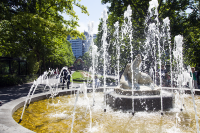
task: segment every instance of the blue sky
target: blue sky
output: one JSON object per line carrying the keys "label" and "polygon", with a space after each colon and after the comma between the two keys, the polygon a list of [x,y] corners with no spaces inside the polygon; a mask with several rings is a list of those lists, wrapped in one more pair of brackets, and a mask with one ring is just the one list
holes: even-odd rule
{"label": "blue sky", "polygon": [[[80,26],[80,27],[76,28],[81,32],[88,31],[88,23],[93,21],[94,23],[93,33],[97,33],[98,29],[99,19],[101,18],[103,10],[108,8],[105,7],[109,5],[107,4],[108,5],[103,5],[101,4],[101,0],[81,0],[81,2],[80,3],[85,6],[86,6],[88,11],[90,15],[89,16],[85,14],[81,13],[81,12],[80,8],[79,8],[75,6],[74,5],[74,10],[78,16],[79,17],[79,21],[78,22]],[[67,19],[68,19],[67,15],[63,14],[64,18]]]}

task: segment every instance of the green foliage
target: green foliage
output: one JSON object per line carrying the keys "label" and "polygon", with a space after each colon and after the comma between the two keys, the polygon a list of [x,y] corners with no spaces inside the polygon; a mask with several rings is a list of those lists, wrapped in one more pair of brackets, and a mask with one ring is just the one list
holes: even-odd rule
{"label": "green foliage", "polygon": [[2,87],[7,86],[8,86],[11,85],[9,86],[20,84],[22,84],[22,79],[18,77],[17,77],[14,75],[1,75],[0,80],[1,85]]}
{"label": "green foliage", "polygon": [[38,62],[37,61],[36,57],[35,59],[34,56],[29,55],[28,57],[27,55],[27,65],[28,73],[31,74],[36,74],[38,72],[40,64],[42,63]]}
{"label": "green foliage", "polygon": [[200,52],[200,17],[199,12],[200,2],[198,6],[194,3],[191,3],[190,5],[193,10],[193,12],[189,14],[183,25],[185,30],[184,29],[184,33],[183,33],[185,38],[184,39],[184,52],[185,62],[190,65],[193,66],[199,66],[200,64],[200,57],[198,55]]}
{"label": "green foliage", "polygon": [[82,58],[82,59],[85,63],[85,67],[87,67],[89,69],[92,65],[92,57],[91,57],[89,52],[85,52]]}
{"label": "green foliage", "polygon": [[[198,53],[200,53],[200,43],[199,39],[200,37],[199,32],[200,28],[199,19],[200,19],[199,12],[200,2],[196,0],[183,0],[179,1],[169,0],[166,1],[162,0],[158,0],[158,6],[159,20],[162,26],[162,20],[169,16],[170,21],[171,37],[172,47],[174,42],[173,40],[176,35],[183,35],[184,39],[184,59],[186,64],[199,64],[200,60]],[[107,41],[109,45],[108,54],[109,52],[111,62],[110,67],[116,68],[115,64],[116,64],[117,60],[116,55],[117,55],[116,48],[117,43],[116,42],[116,36],[114,33],[114,25],[117,20],[119,23],[119,31],[123,30],[123,23],[127,21],[126,19],[124,22],[124,11],[127,10],[128,5],[130,5],[132,10],[132,21],[133,33],[132,31],[133,37],[131,43],[133,47],[133,57],[143,50],[143,48],[145,41],[145,31],[147,30],[145,24],[145,20],[148,15],[148,9],[150,0],[143,0],[145,1],[137,0],[114,0],[116,1],[110,0],[101,0],[102,4],[110,3],[112,5],[108,9],[108,18],[107,22],[108,32]],[[130,60],[130,43],[128,39],[128,35],[124,35],[124,38],[119,38],[118,44],[124,44],[120,49],[121,54],[120,55],[120,70],[123,70],[125,66]],[[98,30],[98,33],[96,43],[98,46],[100,51],[102,47],[102,19],[101,19]],[[188,8],[192,9],[192,13],[188,14],[185,12]],[[119,34],[121,37],[121,31]],[[151,23],[150,21],[146,24]]]}
{"label": "green foliage", "polygon": [[33,73],[31,74],[36,74],[38,72],[40,64],[40,62],[35,62],[33,65],[33,72],[32,70]]}
{"label": "green foliage", "polygon": [[[73,9],[73,6],[78,6],[83,11],[81,12],[89,15],[87,11],[87,7],[80,4],[75,0],[46,0],[48,1],[35,0],[19,1],[12,0],[8,1],[2,1],[0,5],[0,55],[10,57],[20,57],[30,63],[29,68],[30,68],[29,73],[36,73],[38,70],[38,65],[45,70],[48,67],[52,66],[48,63],[54,64],[58,64],[62,66],[68,66],[72,65],[75,59],[72,52],[71,45],[66,39],[68,35],[69,35],[75,38],[83,38],[84,34],[79,32],[76,28],[78,26],[78,17]],[[64,20],[61,13],[67,14],[70,18],[69,20]]]}

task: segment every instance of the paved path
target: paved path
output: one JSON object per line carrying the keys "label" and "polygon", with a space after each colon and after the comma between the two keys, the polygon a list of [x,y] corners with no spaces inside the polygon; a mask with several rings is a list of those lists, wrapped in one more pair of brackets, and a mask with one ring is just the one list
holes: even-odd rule
{"label": "paved path", "polygon": [[[13,100],[17,99],[21,97],[27,96],[28,93],[30,89],[32,84],[34,83],[32,82],[24,84],[21,85],[8,87],[0,88],[0,99],[3,103],[4,104]],[[37,91],[36,89],[36,93],[41,93],[42,91],[38,89]]]}
{"label": "paved path", "polygon": [[[2,105],[9,102],[13,100],[15,100],[21,97],[27,96],[31,87],[33,83],[34,82],[30,82],[30,83],[23,84],[21,85],[8,87],[0,88],[0,99],[2,103]],[[41,84],[43,85],[38,85],[38,86],[34,94],[41,93],[45,92],[44,91],[45,84]],[[79,87],[79,84],[75,83],[73,83],[73,88],[75,88]],[[50,83],[54,83],[55,79],[50,79],[49,81]],[[60,88],[62,84],[59,84],[59,86]],[[65,83],[65,88],[63,89],[67,89]],[[71,89],[71,84],[70,87]]]}

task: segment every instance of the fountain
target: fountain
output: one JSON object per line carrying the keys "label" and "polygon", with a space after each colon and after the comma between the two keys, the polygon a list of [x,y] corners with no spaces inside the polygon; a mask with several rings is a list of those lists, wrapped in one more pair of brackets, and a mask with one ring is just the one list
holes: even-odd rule
{"label": "fountain", "polygon": [[[21,132],[81,132],[199,132],[198,118],[200,110],[196,107],[200,106],[200,98],[193,94],[199,94],[199,90],[194,90],[192,84],[192,79],[189,74],[191,68],[184,69],[182,60],[182,36],[175,36],[176,46],[174,50],[171,56],[172,48],[169,44],[170,54],[170,60],[176,59],[178,71],[172,71],[170,67],[172,77],[170,78],[178,83],[178,88],[173,88],[171,83],[171,87],[163,87],[161,77],[161,69],[157,67],[162,65],[161,56],[162,46],[159,41],[163,37],[159,30],[160,24],[157,19],[157,24],[149,24],[148,32],[153,33],[148,36],[145,45],[145,49],[152,44],[151,51],[144,50],[146,51],[133,58],[132,51],[132,35],[129,35],[129,39],[131,47],[131,62],[127,64],[121,79],[118,78],[119,85],[112,87],[106,85],[106,59],[108,43],[106,42],[107,30],[106,22],[107,18],[107,14],[104,10],[103,21],[103,35],[102,39],[103,47],[104,70],[103,74],[104,78],[104,85],[94,90],[94,83],[92,88],[87,88],[86,84],[81,84],[79,88],[75,88],[67,90],[62,90],[59,86],[60,78],[54,82],[49,82],[50,79],[42,80],[47,76],[42,76],[35,81],[28,94],[27,98],[23,98],[8,104],[14,108],[10,109],[16,122],[9,122],[19,128]],[[139,67],[143,59],[148,59],[150,52],[155,60],[149,69],[150,75],[144,72],[141,72]],[[35,95],[31,95],[40,83],[43,83],[50,88],[49,91],[43,94]],[[131,25],[130,15],[131,13],[130,5],[128,9],[125,13],[125,18],[127,18],[129,23],[126,28],[130,31]],[[156,9],[157,5],[156,0],[152,0],[150,3],[149,11],[153,11],[150,9]],[[160,69],[160,85],[156,85],[156,71]],[[121,32],[117,29],[119,24],[115,23],[117,39],[119,39],[118,33]],[[182,87],[189,81],[190,88],[186,88]],[[169,26],[169,22],[167,18],[164,22],[166,27]],[[19,121],[21,125],[29,129],[22,129],[22,127],[15,123]],[[125,28],[122,34],[122,39],[127,33]],[[93,64],[91,70],[93,74],[95,69]],[[120,53],[119,44],[116,44],[119,53]],[[156,11],[152,15],[158,15]],[[169,34],[166,34],[169,40]],[[27,107],[27,103],[31,104]],[[158,44],[157,49],[155,44]],[[118,70],[118,77],[119,75],[119,68]],[[116,43],[120,42],[116,40]],[[167,39],[166,41],[170,43]]]}
{"label": "fountain", "polygon": [[[131,17],[130,17],[132,13],[130,6],[128,6],[127,11],[125,11],[124,15],[124,19],[128,18],[128,22],[124,21],[124,26],[123,35],[128,35],[130,40],[131,59],[131,63],[127,64],[123,74],[122,75],[120,82],[121,85],[120,88],[116,88],[113,92],[109,92],[107,95],[108,101],[107,99],[107,104],[108,104],[114,108],[121,109],[128,109],[132,108],[132,114],[134,114],[134,111],[139,111],[148,110],[150,111],[161,110],[161,114],[163,115],[163,109],[167,110],[173,107],[173,101],[174,97],[172,93],[167,92],[162,90],[161,67],[159,72],[160,78],[160,83],[161,85],[159,87],[155,87],[152,80],[150,76],[145,73],[139,71],[139,67],[142,60],[141,55],[136,56],[134,61],[132,61],[133,59],[132,49],[133,49],[131,41],[132,39],[132,28]],[[156,16],[155,19],[156,25],[155,23],[149,24],[148,28],[150,32],[154,32],[153,37],[152,38],[150,33],[147,37],[147,42],[145,48],[144,55],[143,53],[144,60],[148,58],[148,50],[150,46],[150,38],[154,39],[153,40],[153,44],[158,44],[158,49],[156,52],[155,45],[153,45],[154,47],[153,52],[154,50],[154,54],[155,58],[157,52],[159,56],[157,57],[159,62],[159,66],[161,66],[161,58],[160,32],[159,30],[160,24],[158,20],[158,10],[157,12],[158,2],[154,0],[150,2],[150,5],[148,10],[150,15],[149,15],[146,20],[146,24],[151,18],[152,20],[152,16]],[[145,104],[140,102],[142,98],[145,102]],[[146,68],[145,63],[145,60],[143,65],[145,66],[144,69]],[[155,60],[155,65],[156,63],[157,65],[156,59]],[[156,65],[155,66],[155,72],[156,70]],[[132,104],[131,106],[131,102],[132,100]]]}
{"label": "fountain", "polygon": [[[131,63],[127,64],[127,65],[121,78],[120,83],[121,84],[120,88],[117,88],[112,91],[107,93],[107,104],[108,104],[114,108],[118,109],[122,109],[125,110],[133,108],[133,106],[134,105],[135,112],[136,111],[142,111],[146,110],[151,111],[156,111],[161,109],[161,102],[163,102],[164,108],[164,110],[168,110],[173,107],[173,101],[174,97],[173,94],[165,91],[163,91],[164,95],[162,99],[164,101],[161,101],[161,99],[160,95],[161,91],[160,87],[155,87],[152,82],[153,82],[150,76],[145,73],[140,72],[139,70],[139,66],[141,62],[141,55],[137,55],[135,59],[131,65]],[[134,84],[135,89],[133,94],[132,85]],[[134,97],[134,102],[132,106],[132,100]],[[144,102],[145,100],[145,103],[141,102],[142,98]],[[131,69],[133,72],[133,77],[132,74]]]}
{"label": "fountain", "polygon": [[[89,38],[91,41],[91,50],[92,64],[92,69],[91,67],[92,71],[92,77],[90,78],[95,79],[95,69],[97,65],[97,60],[98,54],[97,47],[98,46],[94,45],[93,36],[93,22],[92,22],[88,24],[88,30]],[[95,80],[92,81],[93,95],[93,107],[95,103]]]}

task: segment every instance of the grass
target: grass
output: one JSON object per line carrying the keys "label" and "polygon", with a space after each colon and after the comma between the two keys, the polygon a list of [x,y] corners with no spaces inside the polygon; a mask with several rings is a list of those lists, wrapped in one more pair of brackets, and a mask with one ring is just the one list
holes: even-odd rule
{"label": "grass", "polygon": [[[91,73],[80,70],[76,70],[78,71],[75,71],[72,75],[73,80],[81,80],[79,81],[73,81],[75,83],[83,83],[83,80],[87,81],[87,79],[88,77],[83,75],[82,72],[87,73],[85,74],[90,74],[90,75],[92,74]],[[106,78],[106,83],[111,83],[115,82],[115,79],[110,78]],[[98,76],[99,80],[103,83],[103,79],[104,81],[103,77],[104,76]],[[91,76],[89,78],[89,80],[91,80]],[[72,78],[71,80],[70,78],[70,82],[72,82]]]}
{"label": "grass", "polygon": [[82,76],[81,72],[77,71],[72,74],[73,79],[83,79],[83,74]]}
{"label": "grass", "polygon": [[[87,80],[87,77],[86,77],[81,73],[85,71],[79,70],[75,72],[72,74],[73,81],[74,80],[81,80],[79,81],[74,81],[72,82],[79,83],[83,83],[82,79],[83,80]],[[89,72],[84,72],[87,73]],[[89,79],[90,79],[90,78],[89,77]]]}
{"label": "grass", "polygon": [[[80,71],[77,71],[73,73],[72,76],[73,80],[75,79],[76,80],[84,80],[84,78]],[[84,83],[81,81],[73,81],[75,83]],[[70,78],[71,81],[69,82],[72,82],[72,78],[71,80]]]}

